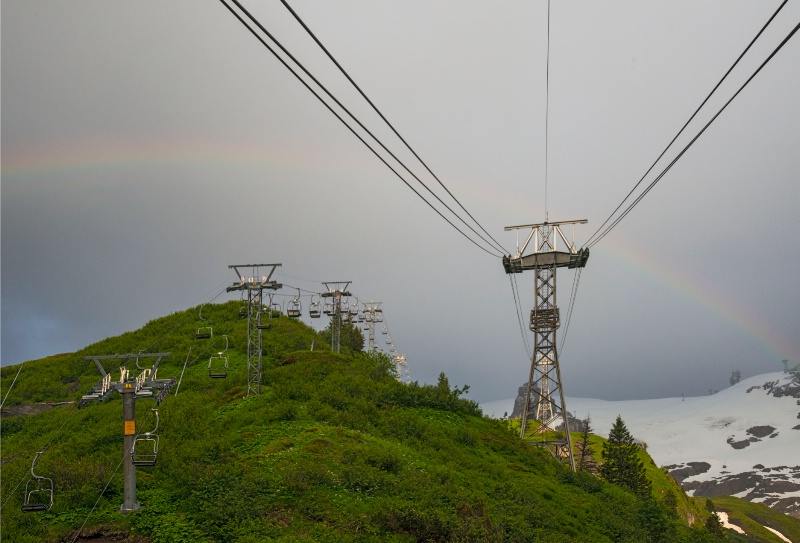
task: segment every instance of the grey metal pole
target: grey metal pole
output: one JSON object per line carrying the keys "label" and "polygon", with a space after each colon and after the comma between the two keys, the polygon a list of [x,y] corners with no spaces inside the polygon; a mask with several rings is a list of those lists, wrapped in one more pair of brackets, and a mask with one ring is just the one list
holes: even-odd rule
{"label": "grey metal pole", "polygon": [[135,385],[127,381],[120,391],[122,395],[123,403],[124,441],[124,501],[121,507],[121,511],[125,513],[138,510],[140,506],[136,499],[136,468],[133,464],[132,453],[135,441],[136,434],[135,421]]}

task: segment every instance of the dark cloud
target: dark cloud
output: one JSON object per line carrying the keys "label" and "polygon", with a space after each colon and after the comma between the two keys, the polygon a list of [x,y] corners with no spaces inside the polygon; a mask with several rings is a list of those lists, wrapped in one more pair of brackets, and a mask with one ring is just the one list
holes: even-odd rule
{"label": "dark cloud", "polygon": [[[228,264],[255,261],[282,262],[281,281],[308,289],[321,288],[320,281],[348,279],[360,299],[382,301],[397,346],[407,357],[412,378],[433,383],[441,370],[481,401],[511,396],[529,372],[509,285],[499,261],[476,249],[430,210],[306,92],[220,4],[188,2],[29,2],[4,3],[2,25],[2,364],[9,364],[82,347],[103,337],[137,328],[152,318],[207,301],[231,280]],[[787,45],[621,225],[594,248],[580,288],[561,361],[567,395],[619,399],[702,393],[724,387],[733,368],[747,375],[780,369],[781,358],[799,360],[800,300],[795,279],[800,243],[794,234],[800,165],[798,38]],[[544,220],[546,7],[525,2],[449,4],[436,3],[307,2],[294,7],[422,157],[496,239],[510,249],[515,239],[502,227]],[[763,4],[689,1],[662,5],[583,2],[552,6],[547,203],[551,220],[588,218],[575,234],[580,244],[597,228],[648,167],[774,10]],[[379,123],[279,4],[252,8],[288,47],[371,127]],[[795,23],[799,8],[787,6],[721,92],[729,97]],[[526,315],[532,303],[533,277],[518,276]],[[559,304],[565,312],[573,275],[559,274]],[[375,129],[405,159],[409,156],[384,127]],[[685,144],[711,116],[705,112],[679,143]]]}

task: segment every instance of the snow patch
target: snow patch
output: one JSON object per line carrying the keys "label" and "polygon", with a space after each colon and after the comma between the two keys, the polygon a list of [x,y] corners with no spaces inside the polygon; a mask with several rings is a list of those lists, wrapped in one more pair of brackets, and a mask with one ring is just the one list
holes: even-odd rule
{"label": "snow patch", "polygon": [[[647,400],[612,401],[582,398],[566,398],[566,407],[574,418],[583,419],[590,415],[593,432],[605,436],[619,414],[634,438],[647,443],[647,449],[657,465],[684,468],[695,462],[709,465],[704,473],[685,474],[683,484],[688,494],[697,496],[731,494],[753,501],[767,499],[772,502],[779,498],[794,498],[800,494],[800,467],[797,452],[800,448],[800,432],[792,429],[798,427],[798,385],[790,375],[778,372],[752,377],[714,395],[682,398],[678,397]],[[499,418],[512,413],[515,398],[485,403],[480,406],[486,415]],[[799,505],[776,505],[786,512],[800,509]],[[732,446],[741,442],[748,444],[737,449]],[[763,466],[755,471],[754,465]]]}
{"label": "snow patch", "polygon": [[729,520],[728,513],[724,512],[718,512],[716,513],[721,523],[724,528],[731,529],[741,534],[745,534],[745,531],[740,527],[736,525],[730,523]]}
{"label": "snow patch", "polygon": [[781,533],[778,531],[772,528],[765,526],[763,527],[773,533],[778,537],[784,541],[788,543],[792,543],[792,541],[790,540]]}

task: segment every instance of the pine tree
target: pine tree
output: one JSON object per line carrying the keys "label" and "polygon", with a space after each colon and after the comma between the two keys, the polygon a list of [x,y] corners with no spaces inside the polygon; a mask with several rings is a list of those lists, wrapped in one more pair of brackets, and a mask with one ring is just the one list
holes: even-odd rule
{"label": "pine tree", "polygon": [[578,471],[584,471],[596,474],[597,470],[597,464],[593,457],[594,452],[594,448],[589,440],[589,436],[592,431],[590,424],[591,420],[587,413],[587,418],[582,421],[582,429],[580,439],[577,444],[578,454],[578,463],[577,467]]}
{"label": "pine tree", "polygon": [[705,506],[710,513],[710,515],[706,521],[705,526],[708,531],[719,538],[725,538],[726,534],[721,522],[716,512],[715,506],[711,500],[707,498]]}
{"label": "pine tree", "polygon": [[607,481],[627,489],[641,497],[648,497],[651,492],[651,484],[647,478],[643,462],[638,457],[638,447],[619,414],[610,431],[608,441],[603,444],[602,457],[604,462],[600,467],[600,474]]}

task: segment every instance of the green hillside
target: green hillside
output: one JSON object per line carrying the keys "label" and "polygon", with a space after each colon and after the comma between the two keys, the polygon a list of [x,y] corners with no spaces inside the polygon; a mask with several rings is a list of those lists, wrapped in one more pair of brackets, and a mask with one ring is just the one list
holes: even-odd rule
{"label": "green hillside", "polygon": [[[690,518],[698,509],[680,495],[677,511],[665,505],[664,492],[672,482],[659,469],[651,469],[656,499],[644,501],[587,473],[571,474],[542,451],[521,441],[505,422],[483,418],[477,404],[466,399],[457,387],[397,383],[388,360],[355,353],[332,354],[322,336],[300,322],[280,318],[263,336],[265,363],[262,394],[246,397],[246,322],[238,318],[239,303],[205,306],[203,316],[212,322],[214,338],[196,341],[197,308],[152,321],[139,330],[102,341],[79,352],[27,362],[9,394],[2,419],[2,542],[73,541],[100,541],[90,535],[118,536],[123,540],[158,543],[199,541],[218,542],[306,541],[445,542],[577,542],[718,541],[703,528],[704,518]],[[76,408],[77,401],[101,376],[85,356],[142,352],[172,352],[160,366],[158,378],[179,377],[187,362],[182,382],[159,407],[160,449],[155,467],[137,469],[139,512],[122,514],[122,403],[118,393],[106,402]],[[35,472],[54,480],[55,502],[48,512],[22,513],[22,492],[34,453],[45,448]],[[225,348],[224,333],[228,338],[229,373],[226,379],[210,379],[206,370],[210,354]],[[153,400],[138,400],[137,427],[142,432],[153,426]],[[18,366],[2,368],[3,396],[17,373]]]}

